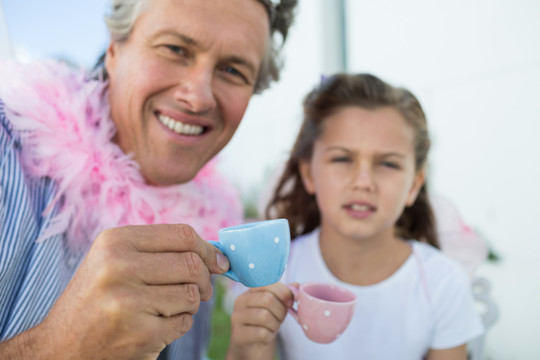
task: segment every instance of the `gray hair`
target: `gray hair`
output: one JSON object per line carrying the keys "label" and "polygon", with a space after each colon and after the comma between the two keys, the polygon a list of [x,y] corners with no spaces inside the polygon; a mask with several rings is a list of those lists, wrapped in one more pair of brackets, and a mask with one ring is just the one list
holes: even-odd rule
{"label": "gray hair", "polygon": [[[294,10],[297,4],[298,0],[257,0],[264,6],[267,11],[270,22],[270,37],[268,47],[265,53],[254,89],[254,93],[260,93],[271,86],[272,81],[278,81],[283,63],[281,56],[281,51],[287,37],[288,31],[294,19]],[[120,42],[127,40],[139,15],[144,11],[144,7],[152,0],[111,0],[111,13],[105,16],[105,22],[112,40]],[[95,68],[99,69],[103,67],[104,56],[102,56]],[[280,34],[282,39],[276,38],[275,34]],[[103,74],[106,79],[107,76],[103,68]]]}

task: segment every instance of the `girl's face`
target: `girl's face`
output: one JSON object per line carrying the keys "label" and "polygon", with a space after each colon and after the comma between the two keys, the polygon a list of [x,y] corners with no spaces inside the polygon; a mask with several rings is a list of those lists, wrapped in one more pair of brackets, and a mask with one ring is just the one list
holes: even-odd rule
{"label": "girl's face", "polygon": [[415,170],[415,158],[413,142],[414,134],[412,128],[398,111],[390,107],[369,110],[355,106],[348,106],[341,109],[324,120],[322,135],[315,143],[311,161],[300,163],[300,171],[306,190],[311,194],[315,194],[321,215],[321,230],[324,234],[334,237],[357,239],[385,238],[394,239],[394,226],[406,206],[413,204],[424,180],[424,172]]}

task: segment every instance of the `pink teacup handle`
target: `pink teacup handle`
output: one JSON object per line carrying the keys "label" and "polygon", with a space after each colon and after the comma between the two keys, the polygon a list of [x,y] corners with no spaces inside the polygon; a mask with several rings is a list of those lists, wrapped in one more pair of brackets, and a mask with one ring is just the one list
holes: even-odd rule
{"label": "pink teacup handle", "polygon": [[[296,302],[298,298],[298,287],[291,284],[287,285],[287,286],[291,292],[292,292],[294,297],[293,301]],[[298,315],[297,310],[296,310],[292,307],[288,309],[288,313],[292,315],[297,322],[298,320]]]}

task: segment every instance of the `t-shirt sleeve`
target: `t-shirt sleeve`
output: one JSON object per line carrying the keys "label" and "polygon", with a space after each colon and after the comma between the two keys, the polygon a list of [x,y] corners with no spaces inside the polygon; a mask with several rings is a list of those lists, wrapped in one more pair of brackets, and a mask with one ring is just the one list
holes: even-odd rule
{"label": "t-shirt sleeve", "polygon": [[430,347],[433,349],[445,349],[455,347],[469,342],[483,333],[483,327],[478,313],[475,307],[470,280],[468,276],[462,268],[456,266],[450,274],[439,284],[438,291],[434,293],[433,303],[435,318],[435,329],[432,343]]}

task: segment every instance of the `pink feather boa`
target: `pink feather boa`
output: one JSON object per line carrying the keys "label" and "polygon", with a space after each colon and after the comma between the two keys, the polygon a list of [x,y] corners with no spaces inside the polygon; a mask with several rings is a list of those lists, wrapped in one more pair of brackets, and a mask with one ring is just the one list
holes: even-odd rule
{"label": "pink feather boa", "polygon": [[28,64],[24,65],[10,61],[0,63],[0,99],[5,103],[6,114],[22,143],[22,156],[25,172],[35,177],[49,177],[55,181],[59,190],[47,211],[58,205],[59,210],[47,231],[37,241],[43,241],[55,234],[64,233],[71,248],[87,248],[101,230],[117,226],[166,223],[189,223],[205,240],[217,239],[217,229],[239,223],[242,219],[242,207],[236,190],[217,172],[215,159],[207,164],[190,183],[166,187],[159,187],[147,185],[141,175],[137,163],[111,141],[117,129],[110,118],[107,97],[107,84],[101,81],[89,80],[86,73],[55,62]]}

